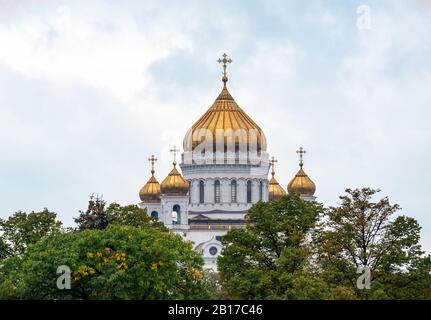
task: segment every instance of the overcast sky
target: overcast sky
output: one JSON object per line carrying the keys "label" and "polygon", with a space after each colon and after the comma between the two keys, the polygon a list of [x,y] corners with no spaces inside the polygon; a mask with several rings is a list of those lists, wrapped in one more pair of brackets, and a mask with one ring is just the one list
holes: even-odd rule
{"label": "overcast sky", "polygon": [[[429,211],[431,183],[430,119],[431,111],[431,0],[393,1],[162,1],[98,1],[0,0],[0,217],[6,217],[18,210],[40,210],[45,207],[57,212],[66,225],[72,225],[79,209],[84,209],[91,193],[101,194],[108,202],[137,203],[139,190],[149,177],[148,156],[153,153],[160,159],[156,167],[156,176],[160,182],[169,171],[172,159],[168,151],[173,144],[180,146],[187,130],[212,103],[221,89],[221,69],[216,61],[224,51],[233,59],[229,71],[229,90],[241,107],[259,124],[266,134],[270,154],[279,159],[276,178],[285,187],[298,169],[297,148],[302,145],[307,151],[304,168],[317,185],[316,197],[326,205],[336,205],[345,188],[366,186],[382,189],[381,196],[387,195],[403,208],[402,213],[417,218],[423,228],[422,245],[431,252],[431,215]],[[371,25],[358,28],[359,5],[369,5]]]}

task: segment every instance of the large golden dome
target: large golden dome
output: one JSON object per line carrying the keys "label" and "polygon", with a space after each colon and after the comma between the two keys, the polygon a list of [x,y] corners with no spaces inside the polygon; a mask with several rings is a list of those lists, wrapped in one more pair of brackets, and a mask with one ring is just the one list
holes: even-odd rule
{"label": "large golden dome", "polygon": [[[234,136],[235,142],[235,150],[238,151],[241,138],[238,133],[242,131],[243,142],[246,143],[247,151],[256,151],[259,153],[267,148],[265,135],[261,129],[239,106],[235,101],[229,92],[226,85],[228,79],[226,73],[222,79],[224,84],[221,92],[213,104],[193,125],[188,131],[183,141],[183,147],[185,152],[192,151],[201,143],[207,139],[207,134],[212,135],[213,147],[213,151],[216,152],[216,139],[220,132],[227,133],[231,130],[239,135]],[[228,138],[225,134],[224,139],[224,150],[218,150],[226,153],[228,145]],[[250,148],[250,143],[257,143],[256,147]]]}
{"label": "large golden dome", "polygon": [[189,186],[188,182],[183,178],[176,168],[176,162],[173,163],[173,168],[166,178],[162,181],[161,186],[161,193],[164,195],[173,195],[182,196],[187,195],[189,187]]}
{"label": "large golden dome", "polygon": [[273,156],[271,161],[272,165],[272,171],[271,173],[272,177],[269,183],[268,187],[269,197],[268,196],[269,201],[276,201],[280,199],[283,196],[287,194],[286,192],[278,182],[275,178],[275,172],[274,168],[276,160],[275,160]]}
{"label": "large golden dome", "polygon": [[292,180],[288,183],[288,190],[289,194],[298,194],[304,197],[313,197],[316,190],[316,186],[314,182],[310,179],[303,169],[302,155],[306,153],[302,146],[297,152],[300,156],[300,164],[299,162],[300,169]]}

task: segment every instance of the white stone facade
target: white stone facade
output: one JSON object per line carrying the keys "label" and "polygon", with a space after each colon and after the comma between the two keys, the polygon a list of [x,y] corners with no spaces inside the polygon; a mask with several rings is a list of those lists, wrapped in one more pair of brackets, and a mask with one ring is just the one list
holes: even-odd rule
{"label": "white stone facade", "polygon": [[[203,253],[206,268],[216,271],[217,267],[216,261],[222,250],[221,237],[225,235],[230,229],[243,227],[245,223],[244,219],[247,212],[253,204],[259,201],[268,201],[268,173],[270,165],[268,161],[257,164],[191,164],[181,163],[182,176],[189,182],[189,193],[185,196],[179,196],[161,195],[161,203],[140,203],[141,208],[146,208],[149,214],[156,213],[158,220],[163,222],[168,228],[194,243],[194,248]],[[268,159],[266,153],[261,159]]]}

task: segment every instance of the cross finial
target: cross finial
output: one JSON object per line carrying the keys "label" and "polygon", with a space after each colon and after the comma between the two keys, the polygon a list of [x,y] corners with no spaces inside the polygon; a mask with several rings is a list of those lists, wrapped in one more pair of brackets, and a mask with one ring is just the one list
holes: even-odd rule
{"label": "cross finial", "polygon": [[173,153],[174,160],[173,164],[176,165],[176,154],[180,151],[176,146],[175,144],[171,150],[170,148],[170,152]]}
{"label": "cross finial", "polygon": [[152,154],[148,160],[151,164],[151,172],[153,176],[155,171],[154,169],[154,165],[155,163],[158,159],[153,155]]}
{"label": "cross finial", "polygon": [[302,148],[304,147],[300,147],[299,150],[296,151],[297,155],[298,153],[300,157],[300,162],[299,164],[301,168],[303,165],[303,156],[306,152],[307,151]]}
{"label": "cross finial", "polygon": [[273,177],[275,174],[275,163],[279,162],[273,157],[275,156],[272,156],[270,161],[272,169],[272,172],[271,173]]}
{"label": "cross finial", "polygon": [[227,70],[227,65],[231,63],[233,61],[226,55],[228,54],[224,53],[221,58],[217,59],[218,63],[222,64],[223,68],[223,77],[222,79],[225,84],[226,84],[227,80],[228,80],[227,75],[226,68]]}

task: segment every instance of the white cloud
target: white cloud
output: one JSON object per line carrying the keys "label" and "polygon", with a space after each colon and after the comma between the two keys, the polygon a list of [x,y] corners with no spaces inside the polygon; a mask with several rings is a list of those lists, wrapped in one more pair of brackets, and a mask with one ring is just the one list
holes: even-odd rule
{"label": "white cloud", "polygon": [[[431,216],[426,212],[428,185],[431,178],[428,168],[430,132],[428,127],[431,77],[429,55],[431,46],[427,33],[430,28],[429,14],[418,12],[413,5],[387,2],[387,7],[372,6],[372,30],[360,32],[356,30],[356,6],[343,9],[315,6],[296,17],[295,5],[282,1],[253,10],[249,8],[226,10],[224,5],[193,2],[188,6],[173,3],[162,7],[156,2],[91,2],[77,1],[66,4],[47,2],[43,5],[24,6],[27,10],[12,10],[0,14],[0,148],[4,151],[0,160],[0,192],[4,198],[0,203],[1,217],[19,209],[30,210],[45,206],[62,213],[61,218],[69,224],[92,192],[102,193],[109,201],[136,202],[138,189],[148,178],[147,157],[154,152],[159,158],[156,175],[161,181],[170,169],[169,149],[174,143],[180,145],[187,128],[211,105],[221,86],[216,58],[225,51],[232,56],[233,64],[229,71],[229,89],[242,108],[257,121],[267,135],[270,151],[278,158],[277,179],[285,186],[297,170],[296,149],[302,145],[308,150],[304,166],[317,185],[318,198],[328,205],[336,204],[344,187],[378,186],[404,208],[404,212],[419,219],[424,228],[423,236],[427,249],[431,250]],[[155,64],[171,66],[167,72],[175,81],[158,78],[159,74],[151,69]],[[178,60],[178,54],[190,56],[188,64]],[[201,68],[191,74],[193,60]]]}
{"label": "white cloud", "polygon": [[190,48],[190,40],[177,28],[165,20],[160,21],[157,17],[151,17],[151,28],[142,31],[130,14],[120,12],[115,15],[105,6],[92,7],[86,4],[80,5],[45,7],[39,11],[21,15],[10,24],[0,24],[0,38],[3,48],[0,52],[0,61],[12,68],[28,76],[45,78],[51,81],[69,81],[87,84],[107,91],[120,98],[129,99],[142,89],[150,85],[151,80],[146,69],[156,61],[165,57],[174,50]]}

